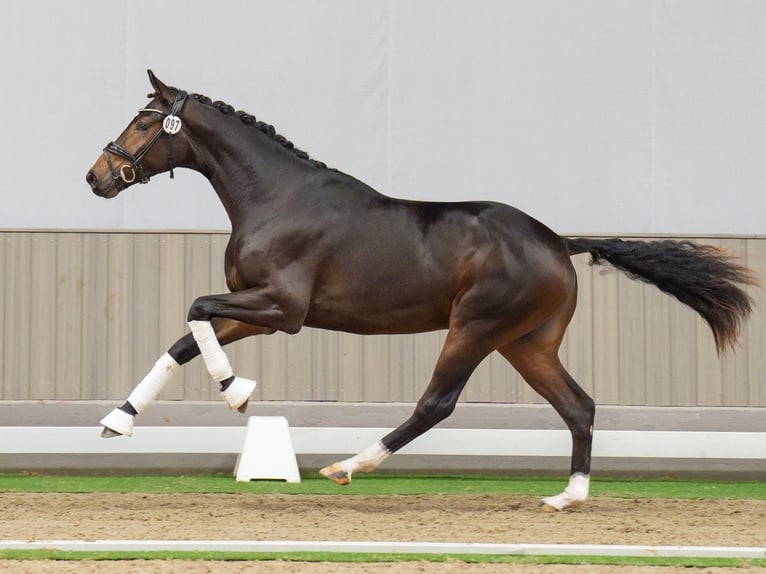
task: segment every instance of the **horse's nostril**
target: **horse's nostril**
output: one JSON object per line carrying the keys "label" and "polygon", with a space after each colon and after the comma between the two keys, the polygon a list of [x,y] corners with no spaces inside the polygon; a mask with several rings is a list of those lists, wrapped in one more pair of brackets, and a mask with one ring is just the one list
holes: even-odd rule
{"label": "horse's nostril", "polygon": [[86,181],[88,184],[92,186],[96,184],[97,180],[97,176],[92,172],[94,171],[89,171],[86,176]]}

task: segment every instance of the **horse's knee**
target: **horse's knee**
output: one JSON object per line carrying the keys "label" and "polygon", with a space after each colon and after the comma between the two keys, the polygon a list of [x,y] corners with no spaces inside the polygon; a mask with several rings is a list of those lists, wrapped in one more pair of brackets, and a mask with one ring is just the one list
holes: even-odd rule
{"label": "horse's knee", "polygon": [[212,305],[208,297],[203,296],[195,299],[189,309],[187,317],[187,321],[210,321],[213,315],[212,310]]}

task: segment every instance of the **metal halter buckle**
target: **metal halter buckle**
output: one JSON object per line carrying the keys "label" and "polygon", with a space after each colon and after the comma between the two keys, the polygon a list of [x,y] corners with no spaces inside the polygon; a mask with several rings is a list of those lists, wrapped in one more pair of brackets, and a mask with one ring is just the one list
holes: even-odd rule
{"label": "metal halter buckle", "polygon": [[[124,164],[120,169],[119,173],[120,177],[124,183],[129,184],[133,183],[136,179],[136,172],[132,165],[128,164]],[[126,177],[126,169],[129,169],[131,172],[131,178]]]}

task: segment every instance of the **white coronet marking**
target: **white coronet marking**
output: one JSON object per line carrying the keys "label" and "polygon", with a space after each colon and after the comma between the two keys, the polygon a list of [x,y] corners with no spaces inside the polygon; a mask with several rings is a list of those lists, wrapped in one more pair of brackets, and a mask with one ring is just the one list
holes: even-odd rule
{"label": "white coronet marking", "polygon": [[584,503],[588,496],[589,490],[589,476],[582,473],[576,473],[570,476],[568,486],[561,494],[543,499],[544,503],[558,510],[562,510],[569,507],[575,507]]}
{"label": "white coronet marking", "polygon": [[233,376],[233,371],[228,358],[217,339],[214,329],[209,321],[189,321],[189,325],[196,343],[197,343],[206,366],[209,373],[214,380],[219,383]]}
{"label": "white coronet marking", "polygon": [[117,408],[112,411],[100,421],[101,425],[121,434],[128,437],[132,436],[135,417]]}
{"label": "white coronet marking", "polygon": [[364,472],[369,472],[375,469],[387,459],[392,453],[380,442],[376,442],[354,456],[338,463],[350,479],[353,473],[357,471]]}

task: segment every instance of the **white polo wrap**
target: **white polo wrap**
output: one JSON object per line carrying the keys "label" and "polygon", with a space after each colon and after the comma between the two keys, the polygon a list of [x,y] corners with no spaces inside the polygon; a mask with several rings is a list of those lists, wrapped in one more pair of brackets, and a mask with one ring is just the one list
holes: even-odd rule
{"label": "white polo wrap", "polygon": [[166,352],[158,360],[150,371],[138,385],[134,389],[127,399],[138,413],[144,412],[155,400],[167,382],[173,377],[181,366]]}
{"label": "white polo wrap", "polygon": [[189,325],[196,343],[197,343],[208,371],[211,376],[216,382],[220,382],[233,376],[233,371],[228,358],[224,352],[216,337],[214,329],[209,321],[189,321]]}

